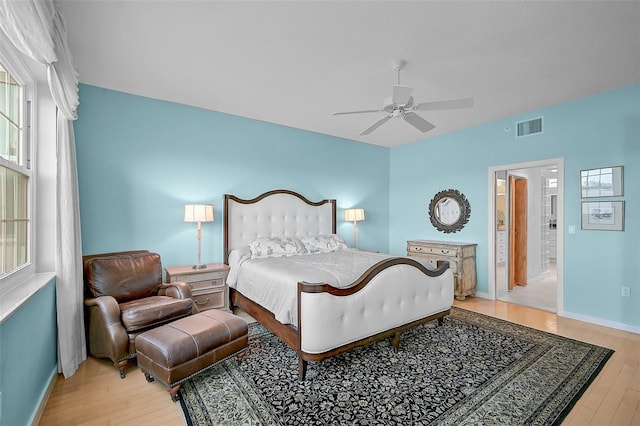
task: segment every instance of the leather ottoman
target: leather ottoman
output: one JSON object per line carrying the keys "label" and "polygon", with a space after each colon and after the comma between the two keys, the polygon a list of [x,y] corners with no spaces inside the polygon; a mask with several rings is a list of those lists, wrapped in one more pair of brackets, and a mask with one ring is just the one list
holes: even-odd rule
{"label": "leather ottoman", "polygon": [[138,365],[149,382],[156,380],[166,386],[173,400],[177,400],[181,382],[211,367],[218,362],[231,356],[240,354],[248,345],[248,327],[246,321],[232,314],[217,310],[207,310],[153,329],[138,335],[135,340]]}

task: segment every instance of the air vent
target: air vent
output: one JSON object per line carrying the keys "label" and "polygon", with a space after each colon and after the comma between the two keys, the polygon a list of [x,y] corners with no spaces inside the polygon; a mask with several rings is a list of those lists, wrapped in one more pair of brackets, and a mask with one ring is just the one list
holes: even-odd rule
{"label": "air vent", "polygon": [[542,128],[542,117],[538,117],[538,118],[516,123],[517,129],[517,133],[516,137],[522,137],[542,133],[543,129]]}

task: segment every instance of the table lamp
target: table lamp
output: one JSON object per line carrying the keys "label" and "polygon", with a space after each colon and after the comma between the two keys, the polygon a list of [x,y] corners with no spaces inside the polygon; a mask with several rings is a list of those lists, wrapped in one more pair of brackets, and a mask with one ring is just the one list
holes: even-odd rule
{"label": "table lamp", "polygon": [[365,216],[364,209],[360,208],[352,208],[344,210],[345,217],[345,221],[353,222],[353,228],[354,248],[358,249],[357,248],[357,233],[358,231],[357,226],[357,222],[365,220]]}
{"label": "table lamp", "polygon": [[206,264],[201,264],[201,234],[202,222],[214,222],[214,212],[212,204],[186,204],[184,207],[184,222],[197,222],[197,264],[193,265],[193,269],[202,269],[206,267]]}

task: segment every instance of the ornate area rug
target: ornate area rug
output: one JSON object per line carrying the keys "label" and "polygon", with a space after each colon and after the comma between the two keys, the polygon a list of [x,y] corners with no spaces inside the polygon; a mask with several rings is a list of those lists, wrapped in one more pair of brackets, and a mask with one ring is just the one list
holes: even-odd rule
{"label": "ornate area rug", "polygon": [[239,365],[235,358],[223,361],[211,369],[184,383],[180,392],[182,408],[190,425],[542,425],[559,424],[606,363],[613,351],[453,307],[452,312],[439,327],[435,321],[403,333],[399,353],[394,353],[388,338],[320,362],[309,363],[306,381],[300,382],[297,377],[297,354],[259,324],[250,324],[248,354]]}

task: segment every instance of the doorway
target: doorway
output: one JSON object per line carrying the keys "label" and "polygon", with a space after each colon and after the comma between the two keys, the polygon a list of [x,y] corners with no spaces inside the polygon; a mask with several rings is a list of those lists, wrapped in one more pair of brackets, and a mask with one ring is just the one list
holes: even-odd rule
{"label": "doorway", "polygon": [[562,278],[563,264],[563,240],[561,231],[563,220],[563,158],[534,162],[513,164],[491,167],[489,171],[490,198],[489,235],[489,297],[496,299],[558,313],[562,312],[563,300]]}

